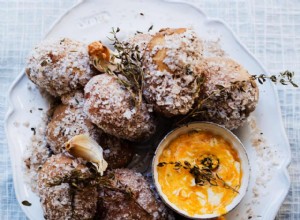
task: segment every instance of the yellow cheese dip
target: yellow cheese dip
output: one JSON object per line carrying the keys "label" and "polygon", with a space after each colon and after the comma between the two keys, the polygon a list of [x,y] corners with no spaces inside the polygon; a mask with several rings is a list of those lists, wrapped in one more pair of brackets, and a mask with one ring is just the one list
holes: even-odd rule
{"label": "yellow cheese dip", "polygon": [[[213,155],[217,157],[219,161],[219,166],[212,171],[214,176],[218,175],[223,181],[217,178],[217,185],[212,185],[208,183],[201,185],[195,185],[195,177],[190,173],[190,169],[185,169],[182,167],[179,169],[175,169],[174,164],[167,164],[163,166],[157,166],[158,181],[162,191],[166,196],[170,202],[174,204],[177,208],[186,212],[189,216],[193,216],[207,214],[224,214],[227,212],[226,208],[238,194],[234,189],[238,190],[241,184],[242,174],[240,161],[237,153],[229,143],[221,137],[205,131],[196,131],[181,135],[174,139],[168,146],[164,148],[159,158],[159,163],[165,162],[167,163],[180,161],[183,165],[185,161],[189,162],[192,166],[196,165],[200,167],[202,166],[199,162],[199,158],[204,155]],[[224,182],[230,186],[231,188],[224,186]]]}

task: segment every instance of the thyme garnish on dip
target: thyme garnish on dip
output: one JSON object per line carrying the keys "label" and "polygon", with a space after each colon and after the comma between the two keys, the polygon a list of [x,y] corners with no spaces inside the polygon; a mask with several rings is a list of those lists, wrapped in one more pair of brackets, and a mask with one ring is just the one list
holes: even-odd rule
{"label": "thyme garnish on dip", "polygon": [[174,170],[178,170],[182,168],[190,171],[188,172],[193,176],[195,180],[195,184],[198,186],[210,185],[211,186],[222,186],[227,189],[229,189],[236,193],[240,193],[235,189],[239,187],[240,186],[233,187],[228,184],[217,174],[216,170],[218,169],[219,165],[219,160],[215,155],[209,154],[204,154],[206,155],[201,155],[199,159],[197,160],[199,164],[200,165],[196,164],[192,165],[189,161],[184,161],[183,163],[179,161],[173,162],[162,162],[158,163],[157,167],[162,167],[166,165],[172,165],[174,166]]}

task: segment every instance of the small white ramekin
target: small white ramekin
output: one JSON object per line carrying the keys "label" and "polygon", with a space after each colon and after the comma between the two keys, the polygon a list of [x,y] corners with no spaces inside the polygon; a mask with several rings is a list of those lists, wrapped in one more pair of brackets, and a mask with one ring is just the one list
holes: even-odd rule
{"label": "small white ramekin", "polygon": [[188,124],[187,124],[173,130],[166,135],[159,144],[157,148],[153,159],[152,166],[152,170],[154,182],[159,195],[166,205],[182,216],[193,219],[206,219],[215,218],[220,216],[220,214],[212,213],[214,214],[209,213],[200,215],[191,216],[186,212],[182,210],[178,207],[171,203],[167,197],[162,191],[161,187],[158,180],[157,166],[159,162],[159,158],[165,147],[167,147],[170,143],[173,140],[180,135],[193,131],[207,131],[220,136],[230,143],[237,152],[240,159],[242,174],[241,184],[238,195],[234,198],[232,202],[226,207],[227,213],[229,212],[237,206],[245,195],[247,191],[250,175],[250,169],[249,160],[245,149],[242,143],[232,132],[225,128],[217,124],[209,122],[193,122]]}

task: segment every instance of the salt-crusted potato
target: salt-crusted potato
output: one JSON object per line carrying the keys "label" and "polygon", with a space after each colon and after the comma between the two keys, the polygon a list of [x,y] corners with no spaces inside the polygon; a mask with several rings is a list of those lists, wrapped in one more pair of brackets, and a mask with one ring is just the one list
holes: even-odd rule
{"label": "salt-crusted potato", "polygon": [[184,28],[172,29],[166,28],[168,29],[163,29],[153,36],[148,44],[144,55],[145,77],[143,94],[144,94],[146,101],[154,106],[154,110],[168,117],[179,115],[183,115],[189,112],[193,105],[195,100],[198,96],[199,87],[197,81],[198,76],[201,74],[202,68],[202,43],[193,30]]}
{"label": "salt-crusted potato", "polygon": [[109,220],[134,219],[140,219],[151,220],[158,219],[162,220],[167,219],[174,219],[172,213],[166,208],[162,202],[156,199],[147,182],[141,174],[128,169],[119,169],[109,172],[107,176],[112,176],[108,182],[109,187],[102,186],[100,191],[99,200],[99,208],[98,206],[99,219]]}
{"label": "salt-crusted potato", "polygon": [[94,176],[89,170],[80,160],[69,157],[62,154],[54,155],[47,160],[39,172],[38,177],[38,189],[44,213],[45,219],[49,220],[84,219],[91,219],[95,216],[97,207],[97,186],[92,185],[90,179]]}
{"label": "salt-crusted potato", "polygon": [[200,92],[200,96],[199,101],[202,102],[198,119],[210,121],[220,124],[231,130],[240,127],[246,120],[250,113],[254,111],[257,103],[258,102],[259,92],[256,82],[251,79],[251,76],[246,69],[235,61],[229,58],[223,58],[219,57],[217,58],[208,58],[206,61],[205,76],[206,80]]}
{"label": "salt-crusted potato", "polygon": [[99,136],[100,130],[88,120],[86,115],[83,111],[83,107],[77,106],[78,107],[67,105],[60,104],[55,108],[53,116],[51,120],[47,126],[46,138],[49,145],[52,151],[56,154],[60,153],[65,152],[65,143],[70,139],[76,135],[83,134],[87,134],[93,138],[93,139],[98,140]]}
{"label": "salt-crusted potato", "polygon": [[64,104],[59,105],[55,108],[53,116],[49,123],[48,123],[46,135],[47,141],[52,151],[56,154],[65,152],[65,143],[73,137],[80,134],[87,134],[100,144],[104,151],[104,158],[108,163],[109,168],[113,169],[118,168],[125,167],[132,160],[133,154],[133,150],[128,142],[104,133],[103,131],[93,124],[91,122],[83,111],[83,105],[84,101],[82,92],[77,92],[70,95],[70,94],[62,96],[62,101]]}
{"label": "salt-crusted potato", "polygon": [[66,38],[56,41],[44,41],[33,50],[27,62],[26,73],[29,79],[40,87],[44,89],[52,95],[57,97],[83,87],[94,74],[90,67],[87,46],[80,42]]}
{"label": "salt-crusted potato", "polygon": [[85,89],[85,98],[84,111],[88,116],[89,119],[106,133],[110,134],[114,136],[132,141],[140,141],[148,138],[154,134],[156,128],[153,117],[149,112],[146,104],[142,102],[140,106],[136,106],[128,90],[121,85],[116,78],[107,74],[102,74],[92,78],[86,86]]}

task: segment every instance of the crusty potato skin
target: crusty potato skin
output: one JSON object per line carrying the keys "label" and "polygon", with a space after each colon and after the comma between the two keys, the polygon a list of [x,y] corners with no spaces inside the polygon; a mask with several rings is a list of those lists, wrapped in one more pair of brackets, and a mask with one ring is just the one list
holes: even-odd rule
{"label": "crusty potato skin", "polygon": [[95,186],[85,186],[75,191],[74,195],[73,196],[73,202],[72,206],[73,208],[72,219],[80,220],[83,219],[92,219],[95,217],[97,209],[98,193],[98,188]]}
{"label": "crusty potato skin", "polygon": [[116,78],[107,74],[102,74],[92,78],[86,86],[85,89],[85,98],[84,111],[87,115],[89,119],[106,133],[117,137],[131,141],[143,141],[150,138],[154,133],[156,129],[156,125],[152,114],[148,111],[148,107],[144,102],[139,106],[135,106],[132,97],[126,88],[125,88],[118,82]]}
{"label": "crusty potato skin", "polygon": [[[251,79],[251,76],[245,68],[235,61],[229,58],[216,57],[206,59],[205,76],[206,80],[199,94],[199,101],[203,102],[201,106],[200,113],[197,118],[199,120],[211,121],[222,125],[231,130],[235,129],[243,125],[250,113],[254,111],[258,102],[259,94],[258,86],[255,81]],[[218,91],[216,85],[223,86],[223,92],[225,96],[216,95],[218,94],[214,91]],[[234,89],[232,87],[234,82],[239,82]]]}
{"label": "crusty potato skin", "polygon": [[92,138],[97,139],[101,131],[87,119],[87,116],[85,115],[81,106],[76,106],[65,105],[61,104],[56,107],[52,118],[48,124],[47,127],[46,137],[47,141],[50,146],[51,150],[56,154],[60,153],[65,152],[65,143],[70,139],[76,135],[81,134],[89,134]]}
{"label": "crusty potato skin", "polygon": [[109,187],[101,186],[98,210],[100,217],[99,219],[111,220],[114,219],[146,219],[146,220],[150,219],[154,220],[173,219],[173,216],[171,212],[169,212],[162,202],[156,199],[153,193],[150,188],[149,184],[142,175],[131,170],[127,169],[117,169],[108,173],[108,177],[110,175],[114,178],[111,178],[109,184],[108,182]]}
{"label": "crusty potato skin", "polygon": [[142,219],[149,220],[153,219],[151,215],[150,215],[144,210],[136,204],[136,202],[127,195],[121,192],[119,192],[108,188],[103,190],[101,193],[101,198],[98,203],[98,210],[99,214],[97,219],[109,220],[130,219]]}
{"label": "crusty potato skin", "polygon": [[[162,46],[164,46],[165,42],[165,36],[170,36],[176,34],[181,34],[188,30],[185,28],[181,28],[175,29],[165,28],[167,29],[162,29],[152,37],[152,38],[149,42],[147,48],[149,51],[153,51],[154,47],[159,45]],[[159,50],[152,56],[153,63],[156,65],[158,70],[161,71],[167,70],[168,72],[173,73],[173,70],[170,70],[170,69],[167,64],[164,63],[164,60],[167,56],[168,48],[163,48]]]}
{"label": "crusty potato skin", "polygon": [[193,106],[194,102],[198,96],[198,87],[197,79],[202,70],[202,51],[203,49],[202,42],[192,30],[184,28],[172,29],[168,28],[162,30],[154,35],[148,44],[144,54],[144,62],[143,64],[145,68],[144,87],[143,94],[147,102],[153,105],[155,111],[166,117],[170,117],[187,114]]}
{"label": "crusty potato skin", "polygon": [[53,96],[58,97],[84,87],[84,86],[94,74],[94,73],[90,67],[87,46],[80,42],[66,38],[55,41],[46,41],[35,47],[27,62],[27,66],[25,71],[29,79],[40,87],[44,89]]}
{"label": "crusty potato skin", "polygon": [[[90,181],[93,177],[93,175],[85,165],[80,161],[74,158],[72,158],[63,154],[57,154],[59,155],[54,155],[47,160],[41,169],[38,175],[38,189],[44,213],[45,219],[49,220],[82,219],[91,219],[95,216],[98,198],[97,193],[97,186],[93,185]],[[87,180],[87,183],[82,182]]]}

